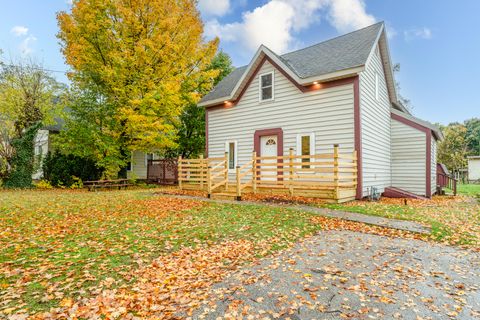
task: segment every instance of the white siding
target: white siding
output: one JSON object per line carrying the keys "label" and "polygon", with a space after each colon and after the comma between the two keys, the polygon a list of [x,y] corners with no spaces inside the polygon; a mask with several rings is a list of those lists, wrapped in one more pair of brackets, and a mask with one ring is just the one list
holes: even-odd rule
{"label": "white siding", "polygon": [[391,124],[392,146],[391,144],[392,154],[392,186],[420,195],[425,195],[426,191],[426,134],[423,132],[396,120],[392,119]]}
{"label": "white siding", "polygon": [[436,179],[436,175],[437,170],[436,169],[437,165],[436,156],[437,143],[434,137],[432,135],[431,144],[431,194],[433,195],[436,191],[436,184],[437,186]]}
{"label": "white siding", "polygon": [[132,169],[131,171],[127,171],[127,176],[128,178],[137,179],[146,179],[147,177],[146,155],[145,153],[138,151],[134,151],[132,157]]}
{"label": "white siding", "polygon": [[36,172],[32,174],[32,179],[38,180],[43,178],[43,171],[42,164],[43,166],[43,161],[49,150],[49,131],[41,129],[37,133],[34,140],[34,152],[35,160],[40,162],[35,164],[38,166]]}
{"label": "white siding", "polygon": [[208,156],[213,157],[223,156],[225,149],[225,141],[237,140],[238,144],[238,165],[242,165],[251,159],[251,155],[254,147],[254,132],[261,129],[282,128],[284,139],[284,154],[288,154],[289,147],[296,148],[296,137],[298,133],[315,133],[315,154],[321,153],[332,152],[334,143],[339,143],[341,152],[352,152],[354,148],[354,105],[353,84],[346,85],[304,93],[303,93],[276,69],[274,78],[275,84],[275,101],[259,102],[259,84],[258,74],[269,72],[275,69],[270,63],[266,62],[253,80],[236,106],[226,109],[218,109],[209,111],[208,120],[208,144],[209,152]]}
{"label": "white siding", "polygon": [[480,178],[480,159],[468,159],[468,180],[472,181],[479,180]]}
{"label": "white siding", "polygon": [[[380,55],[376,48],[373,54],[367,64],[365,71],[360,74],[360,108],[361,112],[362,144],[363,180],[363,195],[367,196],[367,188],[372,186],[378,188],[380,192],[383,192],[385,187],[391,186],[391,140],[390,136],[391,132],[390,123],[390,105],[385,76]],[[376,75],[378,75],[378,101],[376,98]]]}

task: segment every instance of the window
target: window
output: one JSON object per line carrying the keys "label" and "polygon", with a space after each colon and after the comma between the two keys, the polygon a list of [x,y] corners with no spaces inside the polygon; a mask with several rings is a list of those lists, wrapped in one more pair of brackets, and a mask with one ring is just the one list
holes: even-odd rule
{"label": "window", "polygon": [[378,102],[379,98],[379,77],[378,73],[375,73],[375,98]]}
{"label": "window", "polygon": [[149,161],[154,159],[154,154],[152,153],[147,153],[145,156],[145,166],[147,166]]}
{"label": "window", "polygon": [[38,158],[42,158],[43,154],[43,146],[39,145],[41,146],[37,146],[37,150],[36,154],[40,157]]}
{"label": "window", "polygon": [[276,143],[275,139],[270,138],[272,139],[267,140],[266,145],[276,145]]}
{"label": "window", "polygon": [[234,170],[237,164],[237,142],[235,141],[227,141],[225,147],[225,152],[227,152],[228,169],[230,170]]}
{"label": "window", "polygon": [[260,75],[260,101],[266,101],[273,100],[274,95],[273,91],[274,87],[274,73],[272,72]]}
{"label": "window", "polygon": [[[300,156],[310,156],[315,154],[315,141],[314,134],[312,133],[310,134],[301,134],[297,135],[297,155]],[[307,163],[311,162],[311,158],[307,157],[305,157],[301,159],[301,163]],[[301,168],[310,168],[310,164],[303,164]]]}

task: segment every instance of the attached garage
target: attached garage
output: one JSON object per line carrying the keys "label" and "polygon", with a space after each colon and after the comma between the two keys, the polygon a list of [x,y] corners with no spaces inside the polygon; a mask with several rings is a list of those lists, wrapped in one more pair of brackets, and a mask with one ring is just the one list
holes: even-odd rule
{"label": "attached garage", "polygon": [[429,198],[436,192],[436,151],[437,143],[442,137],[441,133],[436,127],[429,123],[404,113],[393,110],[391,112],[391,154],[392,164],[391,168],[392,182],[392,187]]}

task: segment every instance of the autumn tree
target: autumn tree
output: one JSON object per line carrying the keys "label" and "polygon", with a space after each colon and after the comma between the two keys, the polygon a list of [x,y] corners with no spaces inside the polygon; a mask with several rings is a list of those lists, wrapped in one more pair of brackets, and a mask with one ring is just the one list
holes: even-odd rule
{"label": "autumn tree", "polygon": [[[30,183],[23,177],[27,177],[34,160],[33,156],[27,159],[33,153],[33,137],[40,126],[54,124],[54,118],[61,113],[62,106],[61,102],[65,87],[59,83],[39,64],[32,61],[19,60],[0,64],[0,179],[10,181],[11,186],[15,186],[15,181],[9,177],[13,171],[22,173],[16,176],[22,176],[21,186],[25,186]],[[32,150],[22,150],[27,147]],[[28,133],[29,137],[23,137]]]}
{"label": "autumn tree", "polygon": [[[102,118],[112,122],[107,129],[101,130],[102,138],[99,142],[101,148],[106,141],[111,144],[106,152],[95,155],[107,168],[110,175],[120,170],[133,150],[153,152],[175,147],[176,129],[184,106],[199,99],[202,91],[210,89],[213,82],[205,80],[215,78],[217,71],[207,69],[216,51],[218,40],[203,42],[203,26],[194,0],[75,0],[70,13],[60,12],[57,17],[60,30],[58,34],[66,61],[71,66],[72,72],[68,75],[79,92],[94,92],[98,99],[95,103],[102,114]],[[86,138],[79,140],[71,140],[72,145],[86,143]]]}
{"label": "autumn tree", "polygon": [[444,136],[444,140],[439,143],[438,147],[437,156],[438,162],[446,165],[449,169],[453,171],[457,171],[462,168],[466,167],[466,157],[468,153],[468,147],[466,142],[466,138],[467,128],[462,124],[457,123],[453,123],[443,128],[442,132]]}
{"label": "autumn tree", "polygon": [[465,126],[467,130],[465,139],[468,147],[469,153],[471,155],[480,155],[480,118],[473,118],[465,121]]}
{"label": "autumn tree", "polygon": [[[205,108],[198,106],[195,100],[186,98],[187,103],[180,117],[180,123],[177,136],[177,147],[168,151],[168,156],[175,157],[180,155],[185,158],[190,157],[196,157],[204,153],[205,147]],[[219,74],[213,79],[213,84],[216,85],[234,69],[231,59],[228,54],[220,50],[213,59],[207,70],[216,70]],[[208,93],[207,86],[200,85],[196,91],[203,96]]]}
{"label": "autumn tree", "polygon": [[16,136],[21,136],[26,129],[39,122],[46,124],[52,124],[55,116],[59,114],[61,110],[60,100],[64,91],[65,86],[59,83],[39,64],[33,61],[11,61],[0,66],[0,112],[4,119],[10,119],[14,123]]}

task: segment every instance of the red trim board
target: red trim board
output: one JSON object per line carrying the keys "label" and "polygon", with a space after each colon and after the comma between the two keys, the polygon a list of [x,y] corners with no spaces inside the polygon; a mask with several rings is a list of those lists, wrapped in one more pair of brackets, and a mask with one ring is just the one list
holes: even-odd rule
{"label": "red trim board", "polygon": [[[283,130],[280,128],[271,128],[273,129],[268,129],[256,130],[254,134],[254,151],[256,152],[257,156],[261,156],[261,153],[260,140],[262,136],[276,135],[277,137],[277,156],[283,156]],[[278,162],[281,163],[283,162],[283,159],[278,159]],[[278,171],[279,174],[283,175],[283,171]],[[281,178],[277,178],[278,181],[284,180]]]}
{"label": "red trim board", "polygon": [[432,194],[431,193],[431,144],[432,134],[431,129],[414,122],[397,114],[391,113],[391,118],[418,130],[426,134],[426,149],[425,147],[426,153],[426,189],[425,194],[427,198],[431,198]]}

